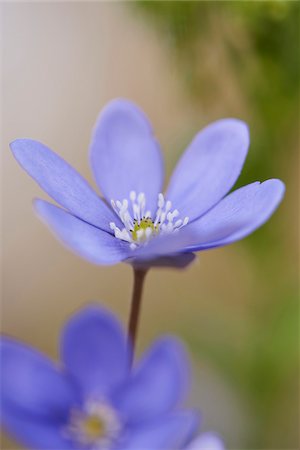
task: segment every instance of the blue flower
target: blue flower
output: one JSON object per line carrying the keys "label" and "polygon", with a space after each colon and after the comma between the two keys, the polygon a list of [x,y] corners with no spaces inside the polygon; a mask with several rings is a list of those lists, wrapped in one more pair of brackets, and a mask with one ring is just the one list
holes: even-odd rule
{"label": "blue flower", "polygon": [[19,139],[10,144],[13,154],[21,165],[61,207],[42,200],[35,200],[36,211],[65,245],[89,261],[98,264],[113,264],[123,261],[138,265],[170,265],[185,266],[194,259],[194,252],[227,245],[245,237],[267,221],[282,199],[285,185],[278,179],[271,179],[262,183],[254,182],[227,195],[238,178],[244,163],[249,144],[249,133],[246,123],[236,119],[222,119],[209,125],[197,134],[181,158],[171,178],[167,191],[163,194],[163,164],[161,152],[147,119],[135,105],[126,100],[114,100],[107,105],[100,115],[93,134],[90,151],[90,162],[96,182],[104,197],[104,202],[88,184],[70,165],[41,143],[28,139]]}
{"label": "blue flower", "polygon": [[1,343],[1,393],[2,421],[5,429],[24,445],[30,448],[60,450],[69,449],[100,450],[104,449],[125,450],[152,450],[182,448],[189,442],[198,425],[198,414],[192,411],[178,409],[178,405],[183,398],[189,383],[189,371],[185,353],[180,343],[171,337],[162,338],[156,342],[130,372],[129,367],[129,354],[125,335],[119,323],[112,314],[96,306],[89,306],[73,316],[63,329],[60,346],[61,363],[56,364],[37,351],[8,337],[2,338]]}

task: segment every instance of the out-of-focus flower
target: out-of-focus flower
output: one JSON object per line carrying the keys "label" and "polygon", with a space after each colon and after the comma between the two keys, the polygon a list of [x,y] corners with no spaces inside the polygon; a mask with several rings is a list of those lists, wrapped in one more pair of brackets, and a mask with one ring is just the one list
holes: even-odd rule
{"label": "out-of-focus flower", "polygon": [[63,329],[60,348],[61,363],[55,364],[40,353],[10,338],[4,337],[1,341],[1,413],[3,425],[16,439],[29,448],[60,450],[69,449],[100,450],[104,449],[125,450],[151,450],[183,448],[194,434],[198,424],[198,414],[192,411],[178,409],[178,404],[182,399],[188,386],[189,371],[185,353],[180,343],[175,339],[168,337],[158,340],[131,371],[129,371],[130,358],[125,335],[119,323],[114,316],[101,308],[94,306],[90,306],[75,314]]}
{"label": "out-of-focus flower", "polygon": [[21,165],[62,208],[41,200],[35,201],[35,208],[39,215],[50,227],[62,242],[82,257],[96,264],[113,264],[123,261],[138,265],[164,265],[185,266],[195,258],[192,252],[223,246],[243,238],[267,221],[278,205],[284,195],[284,184],[278,179],[268,180],[262,183],[254,182],[227,195],[241,172],[249,145],[249,133],[245,123],[236,119],[223,119],[211,124],[198,133],[181,158],[172,176],[166,194],[162,193],[164,169],[160,149],[146,117],[134,104],[126,100],[114,100],[107,105],[101,113],[95,128],[91,144],[90,155],[91,166],[96,182],[106,201],[102,200],[79,174],[56,154],[39,142],[28,139],[19,139],[10,144],[13,154]]}

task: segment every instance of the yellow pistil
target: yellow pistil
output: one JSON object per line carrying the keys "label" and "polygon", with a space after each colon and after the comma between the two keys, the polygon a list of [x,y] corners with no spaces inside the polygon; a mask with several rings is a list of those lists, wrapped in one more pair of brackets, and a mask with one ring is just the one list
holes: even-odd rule
{"label": "yellow pistil", "polygon": [[82,429],[82,433],[85,437],[87,441],[91,442],[91,443],[102,437],[104,437],[106,432],[106,428],[104,423],[101,419],[101,418],[96,415],[90,415],[86,417],[82,421],[80,425]]}
{"label": "yellow pistil", "polygon": [[136,219],[134,222],[134,227],[131,231],[132,240],[135,241],[143,242],[143,241],[147,240],[146,230],[149,228],[152,230],[152,233],[157,234],[159,230],[159,229],[158,225],[154,225],[154,224],[151,218],[143,218],[139,223]]}

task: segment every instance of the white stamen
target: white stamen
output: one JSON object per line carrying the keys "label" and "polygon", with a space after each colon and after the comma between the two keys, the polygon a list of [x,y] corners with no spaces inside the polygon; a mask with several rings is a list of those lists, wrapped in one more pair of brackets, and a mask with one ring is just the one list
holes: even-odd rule
{"label": "white stamen", "polygon": [[164,212],[162,212],[160,216],[160,220],[159,221],[161,224],[165,221],[166,217],[166,213]]}
{"label": "white stamen", "polygon": [[141,240],[144,234],[144,230],[143,229],[139,229],[136,234],[137,234],[138,241]]}
{"label": "white stamen", "polygon": [[187,224],[189,221],[189,217],[185,217],[183,221],[183,226],[187,225]]}
{"label": "white stamen", "polygon": [[167,212],[171,209],[172,205],[171,201],[168,200],[166,204],[166,208],[165,206],[166,212]]}
{"label": "white stamen", "polygon": [[158,208],[162,209],[164,205],[164,197],[162,193],[161,192],[158,196]]}
{"label": "white stamen", "polygon": [[152,233],[152,229],[149,227],[147,228],[146,228],[145,232],[146,238],[149,238],[150,237]]}
{"label": "white stamen", "polygon": [[[67,438],[72,440],[76,444],[88,449],[102,449],[111,448],[115,443],[119,436],[122,426],[121,422],[115,410],[107,403],[101,400],[90,400],[84,405],[83,409],[75,409],[71,411],[70,420],[69,424],[62,431],[63,435]],[[89,432],[88,425],[89,420],[99,421],[99,432],[95,431]]]}
{"label": "white stamen", "polygon": [[182,226],[180,225],[184,222],[180,219],[176,221],[174,225],[174,228],[178,228],[180,226]]}
{"label": "white stamen", "polygon": [[131,202],[134,202],[136,198],[136,192],[135,191],[131,191],[130,194],[130,198]]}
{"label": "white stamen", "polygon": [[130,248],[133,250],[142,245],[146,245],[149,240],[160,234],[168,234],[177,232],[188,223],[189,217],[180,218],[174,222],[174,219],[180,215],[177,209],[172,210],[172,202],[169,200],[166,201],[162,193],[158,193],[157,209],[153,220],[150,210],[146,210],[146,195],[142,192],[137,194],[135,191],[130,191],[129,196],[130,203],[126,198],[121,201],[117,200],[111,200],[111,205],[125,227],[121,229],[113,222],[110,223],[110,228],[114,233],[115,237],[124,241],[130,243]]}
{"label": "white stamen", "polygon": [[142,191],[142,193],[139,193],[137,199],[138,203],[142,203],[143,200],[145,200],[145,195]]}

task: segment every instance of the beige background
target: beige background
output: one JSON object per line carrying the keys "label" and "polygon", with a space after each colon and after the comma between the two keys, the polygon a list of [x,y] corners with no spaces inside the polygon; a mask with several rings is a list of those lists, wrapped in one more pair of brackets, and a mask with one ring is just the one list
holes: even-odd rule
{"label": "beige background", "polygon": [[[20,168],[13,158],[8,147],[10,141],[19,137],[30,137],[41,141],[56,151],[76,168],[95,186],[89,169],[87,152],[91,130],[99,111],[108,100],[120,96],[130,98],[142,107],[151,120],[166,157],[167,174],[169,174],[180,152],[174,149],[184,148],[195,132],[210,121],[226,114],[221,105],[203,111],[200,104],[196,111],[183,92],[174,61],[169,57],[167,45],[128,3],[44,3],[2,4],[3,20],[3,129],[1,152],[3,160],[3,244],[2,331],[37,347],[52,356],[56,357],[59,331],[69,314],[89,301],[99,301],[116,312],[125,323],[127,319],[132,279],[130,266],[101,267],[93,266],[70,253],[57,242],[48,230],[34,215],[31,203],[33,197],[48,198]],[[181,273],[170,270],[152,270],[147,279],[140,327],[139,350],[143,349],[162,333],[177,333],[184,339],[190,328],[207,327],[208,332],[218,333],[218,323],[214,324],[214,316],[226,313],[228,330],[233,319],[241,324],[234,337],[235,341],[242,344],[247,327],[251,325],[251,302],[255,292],[267,290],[262,281],[254,279],[254,264],[241,242],[231,247],[203,253],[191,268]],[[234,446],[243,441],[243,434],[249,431],[248,411],[232,386],[222,378],[215,367],[199,353],[192,355],[196,374],[190,405],[201,408],[205,417],[204,429],[216,428]],[[233,83],[228,83],[227,104],[230,113],[243,114],[244,106]],[[223,65],[224,76],[230,78]]]}

